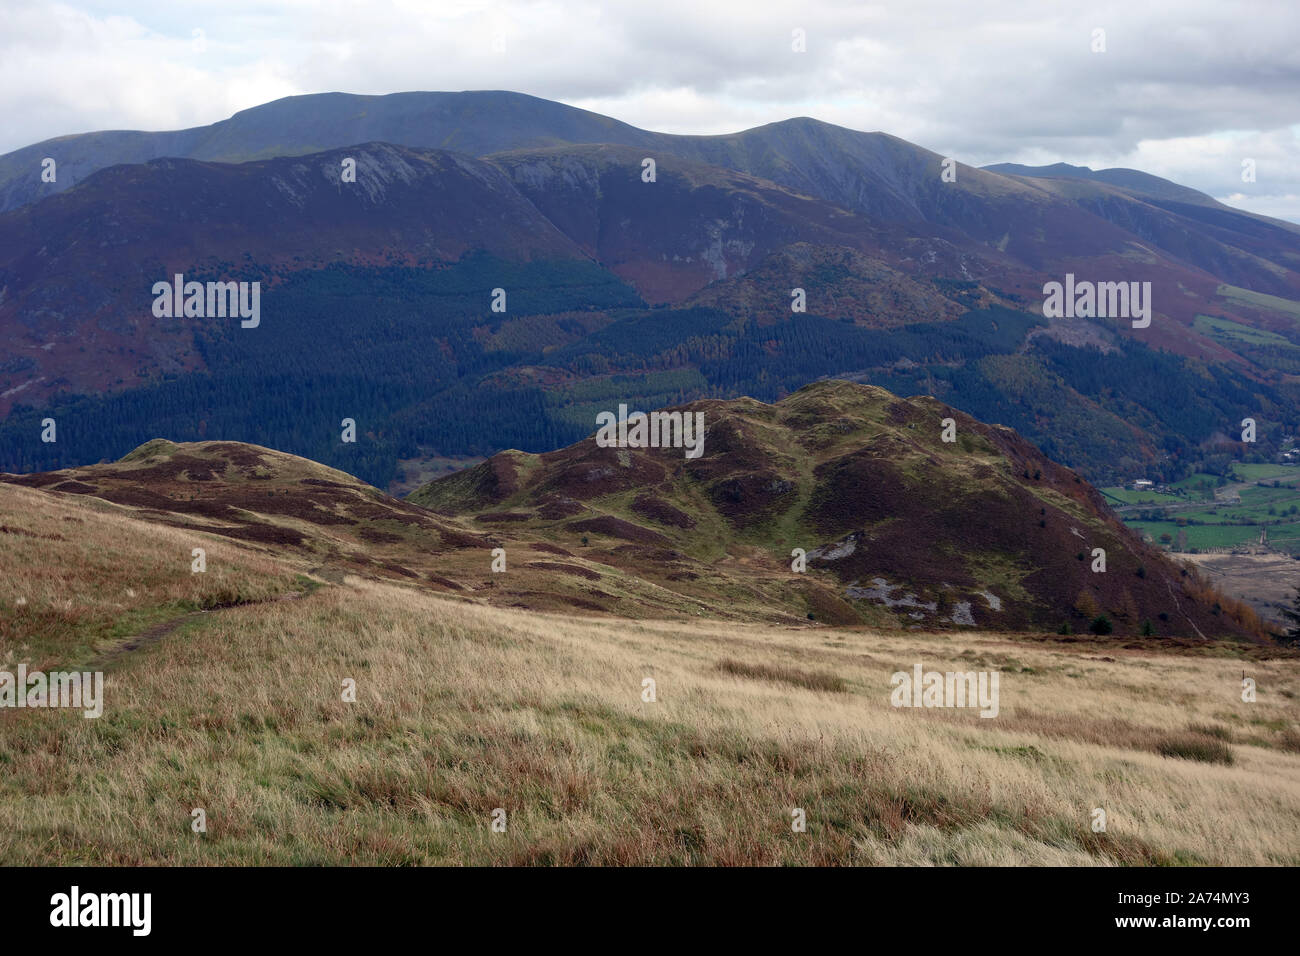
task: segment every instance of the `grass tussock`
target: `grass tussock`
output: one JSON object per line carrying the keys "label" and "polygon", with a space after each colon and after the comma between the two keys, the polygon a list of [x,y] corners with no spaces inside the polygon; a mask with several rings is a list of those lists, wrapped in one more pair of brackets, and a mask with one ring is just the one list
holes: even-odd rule
{"label": "grass tussock", "polygon": [[848,686],[844,678],[825,673],[804,671],[792,667],[766,664],[754,664],[728,658],[718,662],[716,666],[718,670],[736,676],[770,681],[813,690],[840,693],[847,692]]}
{"label": "grass tussock", "polygon": [[1235,763],[1232,749],[1219,738],[1199,733],[1189,732],[1182,734],[1169,736],[1161,739],[1157,745],[1157,751],[1163,756],[1196,761],[1229,765]]}
{"label": "grass tussock", "polygon": [[1217,739],[1224,742],[1230,742],[1234,739],[1231,729],[1222,725],[1216,724],[1203,724],[1193,724],[1188,727],[1189,733]]}

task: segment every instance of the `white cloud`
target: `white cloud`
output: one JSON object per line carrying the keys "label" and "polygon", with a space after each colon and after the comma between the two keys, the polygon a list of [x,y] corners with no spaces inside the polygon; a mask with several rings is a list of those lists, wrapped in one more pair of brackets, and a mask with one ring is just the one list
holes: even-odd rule
{"label": "white cloud", "polygon": [[[1134,166],[1222,197],[1242,194],[1242,207],[1292,217],[1300,184],[1296,129],[1300,119],[1300,7],[1261,0],[1043,3],[1039,0],[919,0],[873,5],[851,0],[813,0],[800,4],[762,0],[657,0],[649,4],[612,4],[589,0],[507,0],[503,2],[400,0],[202,0],[182,5],[160,0],[64,3],[34,0],[0,7],[0,151],[65,133],[107,128],[163,129],[208,123],[282,95],[337,90],[370,94],[419,89],[513,89],[603,112],[635,125],[671,132],[717,134],[803,114],[859,129],[887,131],[975,165],[1001,161]],[[1258,159],[1257,183],[1240,183],[1240,157]],[[791,51],[791,30],[806,31],[807,53]],[[1106,31],[1106,53],[1091,52],[1092,30]],[[204,30],[206,50],[193,49],[192,30]]]}

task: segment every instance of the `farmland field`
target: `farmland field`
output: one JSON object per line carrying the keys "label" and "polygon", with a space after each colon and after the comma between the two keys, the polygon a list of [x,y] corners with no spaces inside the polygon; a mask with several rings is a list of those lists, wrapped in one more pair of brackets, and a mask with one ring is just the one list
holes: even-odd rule
{"label": "farmland field", "polygon": [[[1172,485],[1188,494],[1168,494],[1117,487],[1101,489],[1112,507],[1117,510],[1125,522],[1165,548],[1176,549],[1180,530],[1186,533],[1185,547],[1187,551],[1248,545],[1258,542],[1262,528],[1267,528],[1269,545],[1291,554],[1300,552],[1300,466],[1267,463],[1234,463],[1217,500],[1208,496],[1220,480],[1216,475],[1197,474]],[[1161,535],[1169,535],[1170,541],[1163,541]]]}

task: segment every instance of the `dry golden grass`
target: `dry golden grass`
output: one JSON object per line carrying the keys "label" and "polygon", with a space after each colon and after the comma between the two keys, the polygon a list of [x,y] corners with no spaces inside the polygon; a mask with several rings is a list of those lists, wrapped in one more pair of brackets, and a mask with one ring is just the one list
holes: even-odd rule
{"label": "dry golden grass", "polygon": [[[65,710],[0,710],[0,863],[219,864],[841,863],[850,864],[1295,864],[1300,861],[1300,663],[1049,642],[984,633],[943,634],[567,618],[451,601],[404,587],[349,578],[293,601],[239,606],[187,618],[175,631],[156,627],[198,607],[267,599],[306,587],[294,567],[237,543],[146,523],[107,503],[0,485],[0,665],[75,666],[100,658],[108,671],[104,717],[92,721]],[[993,720],[970,711],[893,709],[888,678],[918,662],[928,670],[1000,670],[1002,710]],[[150,628],[160,640],[124,654],[114,649]],[[1256,703],[1239,699],[1243,669],[1259,683]],[[208,549],[208,573],[190,574],[192,546]],[[191,810],[207,811],[208,833],[191,832]],[[1106,810],[1107,830],[1091,831],[1092,808]],[[496,807],[508,813],[505,834],[489,827]],[[356,680],[356,703],[340,699],[344,678]],[[795,807],[807,815],[807,833],[790,829]],[[657,700],[642,701],[644,679],[655,680]]]}
{"label": "dry golden grass", "polygon": [[[284,564],[215,535],[180,530],[141,521],[128,510],[94,498],[56,495],[9,484],[0,484],[0,641],[0,663],[21,661],[38,668],[50,663],[79,664],[153,625],[193,610],[266,599],[303,589],[305,583]],[[193,574],[191,552],[196,546],[206,550],[207,571]]]}
{"label": "dry golden grass", "polygon": [[[1300,860],[1300,756],[1285,747],[1296,726],[1300,669],[1293,659],[1249,663],[1260,690],[1257,703],[1242,703],[1240,660],[1026,642],[984,632],[955,635],[564,618],[453,602],[405,588],[350,578],[296,601],[227,609],[192,621],[155,644],[116,659],[108,676],[104,717],[94,721],[63,711],[0,711],[0,861],[10,863],[209,864],[1297,864]],[[1000,669],[1001,713],[991,720],[969,711],[893,709],[889,676],[918,662],[932,670]],[[1190,734],[1231,748],[1232,766],[1160,755],[1160,740]],[[844,691],[813,690],[765,678],[771,673],[831,674],[844,681]],[[727,660],[744,661],[762,680],[718,669]],[[208,833],[191,832],[191,809],[207,811]],[[1093,807],[1107,811],[1106,833],[1090,829]],[[807,833],[792,832],[792,809],[806,811]],[[340,699],[344,678],[356,680],[356,703]],[[490,829],[496,807],[507,812],[507,832]],[[657,701],[641,700],[646,677],[656,681]]]}
{"label": "dry golden grass", "polygon": [[813,690],[843,692],[847,690],[847,684],[844,679],[832,674],[805,671],[786,666],[777,666],[750,663],[729,658],[717,662],[717,669],[735,676],[773,681]]}

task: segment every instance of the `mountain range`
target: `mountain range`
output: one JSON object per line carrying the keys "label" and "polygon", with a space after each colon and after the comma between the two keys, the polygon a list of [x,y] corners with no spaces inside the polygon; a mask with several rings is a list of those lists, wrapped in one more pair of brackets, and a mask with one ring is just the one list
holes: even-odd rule
{"label": "mountain range", "polygon": [[[0,156],[0,328],[0,469],[25,472],[113,459],[149,438],[244,440],[304,455],[389,487],[407,463],[438,457],[484,457],[509,446],[541,453],[580,439],[611,400],[643,407],[744,395],[770,402],[822,377],[874,383],[903,395],[931,394],[981,420],[1011,425],[1048,455],[1097,480],[1144,475],[1174,479],[1233,455],[1273,455],[1300,418],[1300,227],[1235,210],[1193,190],[1132,170],[964,165],[884,133],[861,133],[802,117],[726,136],[669,136],[519,93],[471,92],[292,96],[199,129],[167,133],[105,132],[58,138]],[[152,286],[180,274],[191,280],[260,282],[263,322],[250,331],[222,319],[155,318]],[[1121,318],[1045,318],[1043,285],[1069,275],[1093,282],[1150,282],[1153,322],[1140,330]],[[351,446],[338,440],[341,419],[354,419],[364,439]],[[1255,447],[1234,441],[1245,417],[1259,423]],[[58,442],[39,441],[45,418],[61,423]],[[56,182],[41,182],[42,158],[56,159]]]}

